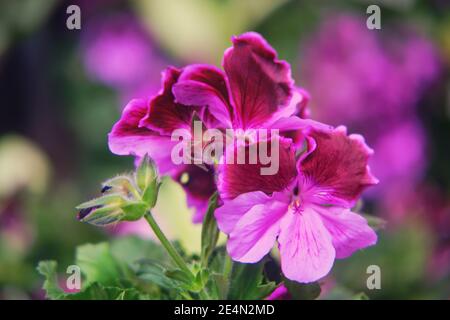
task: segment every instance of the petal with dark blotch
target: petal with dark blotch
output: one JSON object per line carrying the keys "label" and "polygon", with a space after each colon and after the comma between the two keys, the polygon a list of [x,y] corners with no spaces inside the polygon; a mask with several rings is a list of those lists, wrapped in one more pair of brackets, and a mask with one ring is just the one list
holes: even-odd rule
{"label": "petal with dark blotch", "polygon": [[146,153],[159,165],[160,172],[164,173],[172,169],[174,166],[170,160],[171,150],[175,143],[171,141],[169,137],[160,136],[157,132],[151,130],[145,127],[139,127],[139,123],[148,111],[148,104],[147,100],[141,99],[136,99],[129,102],[124,109],[120,119],[113,127],[108,136],[109,147],[112,152],[119,155],[132,155],[138,158],[143,157]]}
{"label": "petal with dark blotch", "polygon": [[223,128],[232,128],[233,110],[230,104],[225,75],[221,70],[213,66],[205,65],[192,65],[185,68],[173,88],[173,92],[178,103],[189,106],[207,107],[207,109],[219,122]]}
{"label": "petal with dark blotch", "polygon": [[284,61],[278,60],[276,52],[266,41],[261,35],[253,32],[249,32],[232,38],[233,46],[225,51],[223,62],[223,66],[229,82],[230,93],[236,112],[236,119],[240,127],[245,129],[259,127],[271,118],[273,114],[289,104],[292,93],[293,82],[289,64]]}
{"label": "petal with dark blotch", "polygon": [[208,207],[208,203],[209,199],[216,190],[214,172],[211,168],[204,166],[188,165],[184,165],[174,174],[173,178],[182,186],[186,193],[188,206],[195,209],[195,213],[193,219],[194,224],[202,221]]}
{"label": "petal with dark blotch", "polygon": [[[222,199],[232,199],[241,194],[256,191],[261,191],[267,194],[283,190],[288,187],[296,175],[295,157],[294,150],[291,144],[291,140],[275,136],[269,141],[259,141],[251,144],[232,146],[227,146],[225,158],[221,159],[218,170],[219,174],[217,183],[219,192]],[[251,148],[255,148],[259,151],[263,143],[267,144],[267,153],[272,161],[268,164],[262,164],[259,152],[255,164],[251,164],[249,156]],[[271,141],[274,139],[279,139],[278,157],[276,152],[272,153]],[[261,168],[270,168],[278,169],[272,174],[262,174]],[[237,161],[238,154],[245,154],[245,163],[240,165]],[[235,160],[231,164],[231,158]]]}
{"label": "petal with dark blotch", "polygon": [[175,102],[175,98],[172,92],[173,85],[176,83],[180,75],[181,71],[173,67],[168,67],[163,74],[163,88],[159,94],[158,94],[150,100],[150,105],[148,114],[140,121],[140,126],[145,127],[160,133],[162,135],[171,135],[174,130],[184,128],[190,131],[192,116],[194,109]]}
{"label": "petal with dark blotch", "polygon": [[367,187],[375,184],[379,181],[371,174],[368,164],[369,157],[373,152],[365,143],[361,135],[347,135],[345,127],[342,126],[332,130],[321,130],[311,127],[307,133],[308,149],[306,153],[302,156],[298,163],[299,173],[299,182],[304,201],[325,205],[338,205],[346,207],[352,207],[363,191]]}

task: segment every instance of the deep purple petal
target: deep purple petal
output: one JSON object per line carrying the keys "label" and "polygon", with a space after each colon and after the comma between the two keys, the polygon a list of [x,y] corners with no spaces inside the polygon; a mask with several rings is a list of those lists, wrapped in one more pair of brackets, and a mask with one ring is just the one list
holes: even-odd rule
{"label": "deep purple petal", "polygon": [[272,115],[280,109],[288,104],[292,94],[292,88],[293,82],[291,75],[290,66],[284,61],[278,60],[276,52],[266,41],[261,35],[253,32],[249,32],[232,38],[233,46],[226,50],[223,61],[223,66],[228,78],[232,100],[236,110],[236,120],[241,128],[259,127],[262,124],[270,119]]}

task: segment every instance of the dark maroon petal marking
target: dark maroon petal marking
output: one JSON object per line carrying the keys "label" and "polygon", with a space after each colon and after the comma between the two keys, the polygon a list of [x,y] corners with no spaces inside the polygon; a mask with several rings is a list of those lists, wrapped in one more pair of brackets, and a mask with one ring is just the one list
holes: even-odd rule
{"label": "dark maroon petal marking", "polygon": [[176,83],[181,72],[180,70],[173,67],[168,67],[163,75],[163,91],[150,100],[150,106],[148,114],[144,117],[140,123],[140,126],[148,128],[158,132],[163,135],[171,135],[174,130],[182,128],[190,129],[190,125],[194,109],[190,108],[175,102],[175,98],[172,92],[172,86]]}
{"label": "dark maroon petal marking", "polygon": [[[218,189],[223,199],[232,199],[241,194],[256,191],[262,191],[268,194],[285,189],[292,181],[296,175],[295,154],[289,139],[280,138],[279,149],[279,168],[278,173],[271,175],[261,175],[261,167],[266,167],[269,165],[262,165],[259,160],[257,164],[249,164],[248,158],[249,150],[249,146],[243,147],[246,151],[246,164],[229,164],[225,163],[219,165],[219,170]],[[268,145],[269,155],[271,150],[269,141]],[[235,155],[239,152],[235,148]]]}
{"label": "dark maroon petal marking", "polygon": [[311,128],[307,134],[308,138],[308,149],[307,153],[299,162],[299,169],[301,180],[303,184],[303,193],[307,189],[311,190],[313,201],[317,201],[321,204],[337,204],[342,200],[350,206],[356,201],[365,188],[378,182],[376,178],[371,174],[368,165],[368,159],[373,152],[365,143],[362,136],[356,135],[347,136],[345,127],[339,127],[331,131],[322,131],[317,129]]}
{"label": "dark maroon petal marking", "polygon": [[[216,122],[210,123],[215,127],[221,127],[226,128],[232,126],[233,113],[234,113],[229,101],[229,96],[224,73],[219,69],[213,66],[205,65],[192,65],[185,68],[173,88],[173,92],[176,98],[176,101],[185,105],[193,106],[206,107],[206,114],[212,115],[216,118]],[[206,123],[211,121],[207,119],[203,119]]]}

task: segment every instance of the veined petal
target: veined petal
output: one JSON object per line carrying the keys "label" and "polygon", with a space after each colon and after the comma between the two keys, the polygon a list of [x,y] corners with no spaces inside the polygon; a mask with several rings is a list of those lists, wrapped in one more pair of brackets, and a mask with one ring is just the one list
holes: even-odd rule
{"label": "veined petal", "polygon": [[281,266],[284,275],[289,279],[303,283],[308,283],[313,282],[323,277],[329,273],[334,262],[335,256],[335,252],[330,234],[324,226],[318,214],[309,208],[300,213],[295,213],[291,210],[283,217],[280,227],[281,231],[278,239],[281,258]]}
{"label": "veined petal", "polygon": [[144,127],[139,127],[139,123],[148,111],[148,101],[143,99],[136,99],[129,102],[123,111],[121,118],[113,127],[108,136],[108,141],[111,152],[120,155],[132,155],[137,157],[141,157],[147,154],[158,164],[160,172],[164,173],[170,170],[174,167],[170,158],[170,153],[174,143],[167,137],[161,136],[156,132]]}
{"label": "veined petal", "polygon": [[194,111],[194,108],[190,108],[175,102],[174,96],[172,92],[172,88],[179,78],[181,71],[173,67],[168,67],[164,73],[162,82],[163,88],[160,93],[150,100],[150,104],[149,113],[140,121],[140,126],[145,127],[160,133],[162,135],[171,135],[174,130],[183,128],[190,130],[192,115]]}
{"label": "veined petal", "polygon": [[280,223],[281,219],[287,211],[288,207],[288,202],[283,202],[272,200],[262,204],[258,204],[254,206],[240,218],[230,235],[227,245],[227,249],[233,260],[246,263],[253,263],[260,260],[271,250],[280,231]]}
{"label": "veined petal", "polygon": [[287,62],[278,60],[276,52],[266,41],[261,35],[253,32],[249,32],[232,38],[233,46],[225,51],[223,62],[223,66],[229,82],[230,93],[236,112],[236,119],[242,129],[256,128],[270,119],[273,114],[289,103],[292,93],[293,82],[291,75],[290,67]]}
{"label": "veined petal", "polygon": [[215,214],[216,219],[220,230],[226,234],[230,234],[241,217],[253,207],[257,205],[263,205],[270,201],[288,202],[288,194],[282,192],[274,194],[270,196],[260,191],[256,191],[254,192],[244,193],[231,200],[225,200],[222,206],[216,209]]}
{"label": "veined petal", "polygon": [[309,201],[318,204],[332,204],[347,207],[353,206],[363,190],[367,187],[379,182],[371,173],[368,164],[369,157],[373,152],[365,143],[363,137],[359,135],[353,135],[347,136],[345,127],[341,126],[333,130],[321,130],[311,127],[307,133],[308,150],[299,161],[298,165],[299,171],[299,183],[305,201]]}
{"label": "veined petal", "polygon": [[[256,191],[262,191],[268,194],[282,190],[288,187],[296,175],[295,156],[293,148],[290,140],[275,136],[270,139],[279,139],[278,157],[275,157],[276,153],[272,153],[270,141],[259,141],[251,144],[227,147],[225,158],[227,159],[222,159],[217,172],[219,172],[217,186],[222,199],[232,199],[241,194]],[[266,165],[262,165],[259,153],[255,164],[250,164],[249,157],[250,149],[254,147],[261,148],[261,143],[267,143],[268,154],[273,155],[272,162]],[[271,166],[277,167],[277,172],[270,175],[263,175],[260,170]],[[237,163],[236,155],[245,153],[246,159],[244,164]],[[233,165],[230,161],[231,157],[235,157]]]}
{"label": "veined petal", "polygon": [[332,242],[336,252],[336,258],[347,258],[357,250],[376,244],[377,240],[377,236],[373,229],[370,228],[365,218],[345,208],[335,207],[314,206],[314,210],[320,214],[322,221],[332,238]]}
{"label": "veined petal", "polygon": [[192,65],[185,68],[173,88],[173,92],[178,103],[190,106],[207,107],[207,110],[221,123],[223,128],[232,128],[233,110],[230,104],[225,75],[221,70],[213,66],[205,65]]}

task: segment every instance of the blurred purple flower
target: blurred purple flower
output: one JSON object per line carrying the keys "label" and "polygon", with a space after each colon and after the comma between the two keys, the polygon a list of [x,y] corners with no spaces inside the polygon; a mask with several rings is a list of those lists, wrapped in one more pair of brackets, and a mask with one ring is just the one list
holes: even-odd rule
{"label": "blurred purple flower", "polygon": [[116,89],[124,96],[148,98],[158,90],[160,83],[159,73],[153,70],[160,70],[165,63],[153,46],[149,37],[133,16],[125,14],[120,14],[93,21],[84,30],[82,37],[82,59],[89,76],[94,80],[103,83]]}
{"label": "blurred purple flower", "polygon": [[416,107],[425,90],[438,77],[440,64],[436,51],[431,42],[411,30],[401,30],[398,34],[385,36],[367,29],[364,19],[347,14],[328,18],[305,44],[301,70],[305,85],[311,94],[312,111],[315,119],[335,125],[343,123],[353,130],[364,134],[377,151],[371,161],[371,166],[375,175],[380,178],[381,184],[372,190],[371,194],[387,194],[392,184],[407,186],[412,186],[422,175],[426,166],[426,139],[423,128],[418,120]]}

